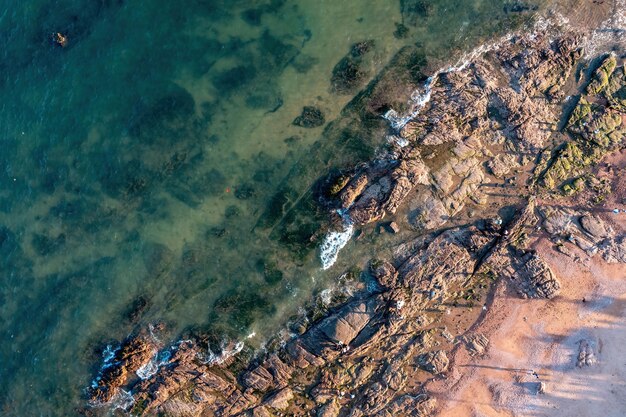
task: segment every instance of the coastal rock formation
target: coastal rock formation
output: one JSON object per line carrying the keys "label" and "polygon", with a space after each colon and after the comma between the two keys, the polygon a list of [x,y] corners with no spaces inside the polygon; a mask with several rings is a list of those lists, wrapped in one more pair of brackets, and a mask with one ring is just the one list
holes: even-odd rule
{"label": "coastal rock formation", "polygon": [[[105,363],[90,397],[99,403],[108,402],[121,387],[133,394],[132,415],[239,416],[306,415],[333,417],[433,415],[437,403],[420,383],[454,373],[453,352],[463,349],[472,357],[488,353],[489,339],[471,328],[486,313],[493,282],[503,282],[508,293],[524,298],[552,298],[560,292],[562,281],[532,245],[539,236],[551,238],[557,245],[574,244],[591,256],[599,252],[609,262],[626,262],[626,238],[614,235],[612,227],[589,209],[569,208],[561,202],[595,183],[584,173],[607,153],[623,145],[625,72],[613,55],[602,61],[589,84],[576,86],[582,95],[569,115],[562,115],[564,98],[573,69],[581,57],[582,36],[567,33],[552,37],[545,32],[525,36],[515,35],[500,42],[489,51],[458,67],[437,73],[421,90],[430,100],[419,100],[406,118],[387,113],[395,129],[390,144],[369,162],[343,170],[325,185],[322,204],[338,211],[356,227],[366,227],[388,216],[404,220],[402,234],[388,235],[396,238],[414,232],[411,239],[398,245],[389,259],[372,259],[363,275],[365,282],[339,304],[325,303],[324,314],[296,317],[290,327],[298,333],[282,339],[244,364],[227,359],[243,348],[243,341],[219,355],[210,355],[200,337],[172,346],[171,355],[142,380],[131,375],[155,358],[158,349],[145,338],[130,338],[113,363]],[[592,345],[581,343],[580,363],[593,362]],[[352,50],[358,57],[368,51]],[[561,115],[565,125],[558,131]]]}
{"label": "coastal rock formation", "polygon": [[[577,60],[581,57],[581,36],[568,35],[552,40],[546,36],[538,35],[533,37],[515,37],[505,42],[492,54],[477,59],[458,68],[436,74],[427,87],[430,99],[423,110],[406,122],[399,132],[399,136],[408,143],[403,147],[397,146],[386,159],[376,160],[355,172],[337,193],[339,205],[357,225],[362,225],[380,220],[387,214],[395,214],[398,208],[415,188],[422,186],[412,198],[416,208],[408,220],[418,228],[433,229],[441,226],[464,207],[469,196],[476,201],[481,200],[480,188],[489,182],[489,173],[500,179],[519,166],[520,156],[509,152],[526,152],[539,153],[552,133],[546,126],[556,126],[560,109],[551,103],[563,86]],[[494,157],[490,148],[501,153]]]}
{"label": "coastal rock formation", "polygon": [[157,351],[157,346],[151,338],[143,335],[140,335],[135,337],[131,337],[124,341],[110,356],[105,358],[105,362],[99,374],[90,388],[88,393],[90,402],[94,404],[101,404],[109,402],[117,393],[120,387],[124,386],[131,380],[137,378],[136,373],[140,368],[150,362]]}
{"label": "coastal rock formation", "polygon": [[[397,268],[389,261],[375,261],[370,264],[370,272],[381,284],[380,290],[372,293],[363,293],[337,308],[328,316],[314,323],[300,336],[289,340],[283,349],[268,355],[259,363],[237,376],[229,370],[227,361],[203,360],[204,350],[197,342],[189,341],[178,343],[168,361],[160,364],[154,374],[136,382],[130,381],[126,387],[135,394],[131,412],[139,415],[162,412],[178,415],[200,415],[208,409],[219,415],[237,415],[244,412],[250,415],[263,415],[271,410],[290,410],[295,403],[305,404],[302,392],[309,392],[323,416],[338,411],[352,410],[348,416],[387,415],[385,410],[430,409],[434,402],[420,392],[404,392],[411,367],[416,365],[431,374],[444,374],[450,363],[445,349],[432,350],[436,339],[451,340],[449,335],[436,335],[436,329],[424,315],[444,300],[452,300],[476,278],[474,272],[488,254],[497,249],[498,234],[472,226],[452,229],[421,242],[421,246]],[[482,353],[488,343],[481,338],[468,339],[478,353]],[[338,405],[331,401],[338,393],[342,399]],[[345,386],[352,387],[349,395],[341,389]],[[317,376],[307,380],[313,369]],[[155,351],[143,359],[148,362]]]}

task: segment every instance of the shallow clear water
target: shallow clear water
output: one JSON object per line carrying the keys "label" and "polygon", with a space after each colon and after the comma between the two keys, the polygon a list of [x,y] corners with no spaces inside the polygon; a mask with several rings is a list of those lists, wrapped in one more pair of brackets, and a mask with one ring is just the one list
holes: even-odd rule
{"label": "shallow clear water", "polygon": [[[191,0],[186,2],[103,0],[3,0],[0,4],[0,312],[0,411],[1,415],[38,416],[74,415],[84,402],[82,389],[90,383],[106,342],[121,339],[140,326],[163,321],[172,340],[187,331],[199,330],[234,339],[256,331],[256,345],[279,328],[316,289],[327,287],[344,267],[362,263],[357,245],[349,243],[336,266],[322,272],[317,250],[325,213],[311,203],[310,186],[330,168],[345,166],[367,157],[385,137],[382,119],[362,131],[349,130],[351,114],[341,109],[406,45],[416,45],[423,57],[419,70],[435,69],[452,52],[467,49],[523,20],[530,13],[516,11],[511,1],[405,0]],[[343,92],[330,87],[333,69],[355,42],[374,40],[363,64],[361,81]],[[318,107],[332,124],[308,129],[291,124],[305,105]],[[65,49],[51,42],[53,32],[68,36]],[[404,34],[396,24],[403,22],[408,31]]]}

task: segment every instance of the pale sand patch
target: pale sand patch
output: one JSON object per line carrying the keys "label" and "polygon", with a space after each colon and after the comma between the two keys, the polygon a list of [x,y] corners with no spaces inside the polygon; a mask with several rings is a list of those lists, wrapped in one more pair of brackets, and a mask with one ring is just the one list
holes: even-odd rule
{"label": "pale sand patch", "polygon": [[[552,243],[545,237],[540,237],[533,246],[550,265],[561,281],[563,288],[561,294],[552,300],[525,300],[517,298],[502,282],[497,289],[484,320],[471,330],[488,335],[491,341],[488,353],[482,358],[471,357],[464,348],[458,349],[452,356],[453,367],[447,379],[431,381],[426,389],[438,398],[439,416],[462,417],[527,416],[596,416],[601,417],[626,416],[626,264],[608,264],[598,255],[590,259],[581,250],[571,249],[580,258],[578,262],[554,249]],[[607,160],[613,167],[613,193],[603,208],[595,212],[612,224],[617,234],[626,234],[626,213],[614,215],[611,210],[615,207],[625,209],[623,202],[625,180],[618,174],[626,168],[626,153],[621,153]],[[597,363],[590,366],[577,367],[580,343],[584,340],[593,346]],[[538,394],[539,382],[545,383],[545,394]]]}

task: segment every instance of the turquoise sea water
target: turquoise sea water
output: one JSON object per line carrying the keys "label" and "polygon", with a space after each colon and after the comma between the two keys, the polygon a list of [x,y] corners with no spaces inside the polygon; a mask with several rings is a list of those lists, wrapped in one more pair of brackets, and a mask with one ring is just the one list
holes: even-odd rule
{"label": "turquoise sea water", "polygon": [[[104,345],[150,323],[164,322],[171,341],[192,330],[235,340],[256,331],[248,343],[256,347],[281,326],[314,291],[328,287],[345,267],[363,265],[357,248],[349,244],[335,267],[323,272],[317,252],[326,211],[314,205],[310,187],[332,167],[340,168],[369,157],[384,138],[386,123],[372,114],[370,125],[349,130],[351,114],[342,109],[408,44],[418,52],[417,79],[445,62],[449,55],[471,47],[523,21],[534,12],[526,3],[490,0],[189,0],[183,3],[158,0],[1,0],[0,13],[0,414],[10,416],[73,416],[85,402],[83,390],[95,374]],[[366,41],[368,50],[347,88],[333,73],[333,68],[346,69],[345,58],[355,43]],[[314,106],[324,113],[325,124],[311,129],[291,124],[305,106]],[[56,32],[68,37],[65,48],[52,42]]]}

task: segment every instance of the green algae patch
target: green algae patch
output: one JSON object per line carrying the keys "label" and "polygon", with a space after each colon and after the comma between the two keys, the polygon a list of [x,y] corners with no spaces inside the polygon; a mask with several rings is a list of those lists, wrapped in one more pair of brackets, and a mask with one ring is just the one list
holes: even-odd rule
{"label": "green algae patch", "polygon": [[623,103],[622,94],[626,97],[625,83],[626,79],[623,66],[616,70],[616,58],[610,54],[601,64],[587,88],[587,94],[597,94],[601,92],[606,99],[606,105],[599,104],[605,102],[597,97],[581,96],[576,106],[572,111],[567,121],[565,131],[574,139],[552,153],[552,157],[542,165],[546,167],[540,177],[544,186],[548,189],[553,189],[559,186],[564,195],[572,195],[582,190],[585,185],[584,180],[575,177],[580,174],[580,170],[600,161],[606,154],[622,145],[626,135],[622,107]]}
{"label": "green algae patch", "polygon": [[604,107],[589,103],[582,97],[580,102],[573,112],[568,123],[567,129],[583,146],[591,148],[587,150],[588,155],[602,156],[607,151],[619,145],[623,140],[625,132],[625,128],[623,124],[622,114],[608,107]]}

